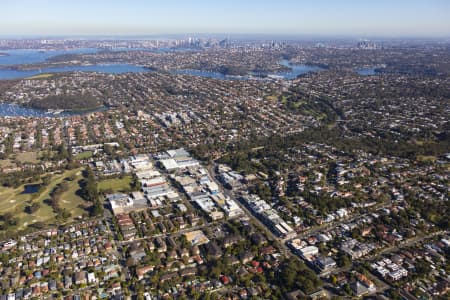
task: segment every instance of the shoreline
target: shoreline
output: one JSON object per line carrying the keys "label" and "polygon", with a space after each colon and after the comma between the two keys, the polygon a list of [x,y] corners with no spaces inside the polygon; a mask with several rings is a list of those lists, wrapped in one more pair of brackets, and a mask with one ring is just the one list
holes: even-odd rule
{"label": "shoreline", "polygon": [[104,111],[111,109],[111,107],[105,105],[94,107],[89,108],[71,109],[43,109],[35,108],[18,103],[15,103],[0,101],[0,105],[8,105],[16,107],[18,109],[24,109],[33,111],[40,116],[34,116],[25,114],[11,115],[11,117],[59,117],[57,116],[65,117],[69,117],[75,115],[80,115]]}

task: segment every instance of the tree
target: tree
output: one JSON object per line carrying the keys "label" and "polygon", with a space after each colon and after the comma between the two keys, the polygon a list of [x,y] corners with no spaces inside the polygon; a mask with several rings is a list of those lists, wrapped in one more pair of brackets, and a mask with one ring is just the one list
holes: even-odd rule
{"label": "tree", "polygon": [[346,294],[350,295],[352,294],[352,290],[349,284],[348,283],[344,284],[343,289],[343,290]]}
{"label": "tree", "polygon": [[141,187],[141,182],[137,176],[137,175],[133,173],[133,175],[132,180],[130,185],[132,190],[134,191],[138,191],[140,190],[142,186]]}
{"label": "tree", "polygon": [[424,277],[430,273],[431,272],[431,268],[429,263],[424,260],[418,260],[415,265],[416,271],[418,276],[420,277]]}
{"label": "tree", "polygon": [[403,299],[398,292],[394,289],[389,289],[386,293],[390,300],[391,299],[395,300],[402,299]]}
{"label": "tree", "polygon": [[85,171],[84,173],[84,177],[80,182],[81,189],[80,194],[85,200],[89,201],[94,202],[99,199],[99,195],[97,185],[97,180],[96,182],[95,176],[92,170],[88,167]]}
{"label": "tree", "polygon": [[315,288],[314,283],[310,280],[308,279],[303,282],[303,291],[308,294],[309,294],[313,292]]}
{"label": "tree", "polygon": [[115,154],[114,148],[113,146],[109,144],[105,144],[104,147],[104,153],[109,156],[113,156],[111,155]]}
{"label": "tree", "polygon": [[337,265],[340,267],[347,267],[351,265],[351,261],[349,256],[343,252],[340,252],[337,257]]}
{"label": "tree", "polygon": [[288,260],[281,265],[281,271],[279,275],[276,279],[278,281],[278,285],[282,287],[285,292],[294,290],[295,289],[300,289],[307,293],[309,293],[320,287],[322,283],[315,273],[308,268],[302,263],[293,262]]}
{"label": "tree", "polygon": [[56,147],[56,154],[54,158],[54,159],[59,161],[60,160],[68,159],[70,155],[65,145],[63,144],[61,144]]}
{"label": "tree", "polygon": [[15,216],[10,212],[6,212],[2,217],[1,215],[0,220],[2,220],[6,226],[13,226],[17,225],[18,219],[17,217],[13,217]]}
{"label": "tree", "polygon": [[36,212],[40,207],[40,203],[35,202],[30,205],[25,207],[25,212],[29,214],[32,214]]}
{"label": "tree", "polygon": [[5,139],[3,143],[4,147],[4,151],[5,157],[6,157],[13,152],[14,139],[14,135],[12,134],[8,134],[8,135]]}
{"label": "tree", "polygon": [[93,216],[97,216],[102,214],[104,209],[102,204],[101,201],[97,200],[94,203],[92,210],[92,214]]}

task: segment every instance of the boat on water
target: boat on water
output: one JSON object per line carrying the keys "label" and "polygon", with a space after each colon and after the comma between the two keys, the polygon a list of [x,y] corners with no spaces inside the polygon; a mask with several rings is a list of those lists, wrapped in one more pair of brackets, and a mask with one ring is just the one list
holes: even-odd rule
{"label": "boat on water", "polygon": [[280,79],[284,79],[284,76],[282,75],[273,74],[269,74],[268,76],[267,74],[267,77],[273,79],[278,79],[276,80]]}
{"label": "boat on water", "polygon": [[51,114],[56,115],[60,114],[65,111],[62,109],[48,109],[47,112]]}

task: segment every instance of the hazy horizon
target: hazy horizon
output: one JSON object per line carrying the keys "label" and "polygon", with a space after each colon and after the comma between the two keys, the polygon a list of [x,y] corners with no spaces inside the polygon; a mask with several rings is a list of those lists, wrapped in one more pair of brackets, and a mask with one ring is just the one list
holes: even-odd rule
{"label": "hazy horizon", "polygon": [[240,2],[236,0],[214,3],[204,0],[185,1],[169,0],[163,3],[154,1],[132,0],[125,2],[114,0],[102,0],[94,1],[80,0],[75,2],[48,0],[37,1],[27,0],[8,0],[1,6],[4,13],[0,22],[0,37],[35,37],[76,36],[80,37],[105,36],[159,36],[199,34],[197,35],[248,35],[322,37],[372,37],[395,38],[403,37],[424,38],[446,38],[450,36],[450,19],[447,14],[450,10],[450,1],[438,0],[420,1],[416,0],[408,1],[403,0],[391,1],[384,0],[373,2],[351,0],[333,1],[328,0],[306,1],[281,0],[276,2],[251,0]]}
{"label": "hazy horizon", "polygon": [[163,40],[193,38],[205,38],[222,39],[229,38],[235,40],[253,40],[257,41],[272,40],[297,41],[317,41],[321,40],[328,41],[351,41],[360,40],[383,41],[450,41],[450,35],[436,36],[409,36],[405,35],[393,36],[371,35],[343,35],[336,34],[334,35],[319,34],[313,35],[290,35],[282,34],[246,33],[213,33],[179,32],[181,33],[135,35],[133,34],[107,35],[95,35],[97,34],[87,35],[68,34],[52,35],[51,34],[45,35],[34,34],[26,35],[4,35],[0,34],[0,39],[10,40],[31,39],[39,39],[58,40],[62,39],[73,40]]}

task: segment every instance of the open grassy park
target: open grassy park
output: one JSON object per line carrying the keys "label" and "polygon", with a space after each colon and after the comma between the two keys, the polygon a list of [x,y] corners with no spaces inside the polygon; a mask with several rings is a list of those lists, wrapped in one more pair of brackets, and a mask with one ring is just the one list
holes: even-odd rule
{"label": "open grassy park", "polygon": [[[46,224],[56,224],[56,215],[53,211],[52,207],[47,204],[45,200],[50,198],[50,194],[55,187],[61,182],[66,181],[69,187],[67,191],[62,194],[60,204],[61,208],[65,208],[71,213],[71,217],[67,221],[69,222],[82,215],[87,212],[81,207],[87,203],[76,193],[79,188],[79,180],[82,179],[82,168],[71,170],[53,174],[49,183],[40,194],[23,194],[25,186],[22,185],[17,188],[12,188],[0,187],[0,210],[3,214],[10,212],[18,221],[16,227],[17,230],[21,230],[34,223],[39,222]],[[25,208],[34,203],[39,203],[39,209],[32,214],[25,212]]]}
{"label": "open grassy park", "polygon": [[23,152],[15,155],[15,160],[21,163],[31,163],[35,164],[39,162],[39,153],[35,152]]}
{"label": "open grassy park", "polygon": [[80,153],[75,156],[74,157],[75,160],[79,160],[88,159],[92,157],[93,156],[93,152],[91,151],[85,151]]}
{"label": "open grassy park", "polygon": [[98,182],[98,188],[99,192],[108,192],[106,191],[115,192],[128,192],[130,189],[130,185],[132,180],[132,176],[125,176],[121,178],[114,178],[102,180]]}
{"label": "open grassy park", "polygon": [[[80,186],[80,182],[83,178],[83,168],[71,169],[44,175],[45,176],[51,176],[47,180],[47,184],[38,192],[24,193],[26,185],[23,184],[16,188],[0,186],[0,210],[3,216],[6,214],[13,217],[17,224],[5,226],[5,230],[10,232],[25,230],[31,227],[39,227],[32,224],[51,225],[55,225],[60,224],[61,220],[57,220],[57,215],[48,200],[51,199],[51,193],[59,184],[64,182],[66,188],[59,198],[59,207],[70,213],[70,217],[63,221],[68,223],[73,221],[88,214],[87,208],[92,204],[84,200],[79,194]],[[125,176],[118,178],[112,178],[102,179],[98,181],[98,191],[101,193],[118,192],[129,192],[131,188],[132,176]],[[15,157],[16,160],[27,161],[31,161],[37,157],[31,152],[21,154],[20,157]],[[38,185],[42,182],[40,180],[32,183],[32,185]],[[37,209],[30,211],[29,209],[33,204]],[[5,220],[0,219],[0,224],[4,224]]]}
{"label": "open grassy park", "polygon": [[19,163],[23,164],[30,163],[35,164],[39,162],[39,153],[37,152],[22,152],[24,153],[20,153],[13,155],[8,159],[4,159],[0,160],[0,168],[11,168],[16,167],[18,162]]}
{"label": "open grassy park", "polygon": [[437,157],[436,156],[428,155],[419,155],[415,158],[419,161],[422,162],[430,162],[434,163],[437,159]]}
{"label": "open grassy park", "polygon": [[39,74],[26,78],[27,79],[47,79],[52,77],[56,74],[48,73],[41,73],[43,74]]}
{"label": "open grassy park", "polygon": [[17,153],[12,155],[11,154],[9,158],[0,160],[0,168],[12,168],[17,167],[18,164],[37,164],[41,162],[42,152],[36,151],[27,151],[29,152],[25,152]]}

